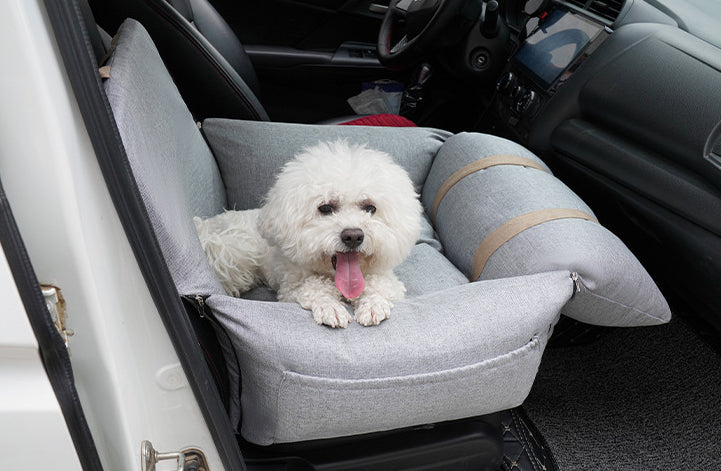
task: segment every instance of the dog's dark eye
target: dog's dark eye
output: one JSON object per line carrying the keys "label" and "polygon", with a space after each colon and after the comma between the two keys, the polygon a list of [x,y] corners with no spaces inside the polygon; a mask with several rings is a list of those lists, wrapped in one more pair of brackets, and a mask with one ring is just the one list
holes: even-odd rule
{"label": "dog's dark eye", "polygon": [[367,212],[371,214],[371,215],[375,214],[376,210],[376,208],[374,205],[370,204],[366,204],[362,209]]}
{"label": "dog's dark eye", "polygon": [[335,208],[332,204],[324,204],[318,207],[318,211],[323,215],[330,215],[334,212]]}

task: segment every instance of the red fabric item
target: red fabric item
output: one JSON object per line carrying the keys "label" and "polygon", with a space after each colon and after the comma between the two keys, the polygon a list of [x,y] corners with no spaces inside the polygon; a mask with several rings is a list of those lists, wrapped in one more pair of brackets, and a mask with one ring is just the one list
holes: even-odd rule
{"label": "red fabric item", "polygon": [[351,125],[374,126],[405,127],[416,127],[415,123],[399,115],[391,114],[374,114],[355,119],[347,122],[339,123],[339,125]]}

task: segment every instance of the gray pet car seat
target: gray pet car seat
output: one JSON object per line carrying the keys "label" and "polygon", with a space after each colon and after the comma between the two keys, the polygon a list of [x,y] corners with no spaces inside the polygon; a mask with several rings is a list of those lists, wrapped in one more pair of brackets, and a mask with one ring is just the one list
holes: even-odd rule
{"label": "gray pet car seat", "polygon": [[[520,405],[529,393],[550,334],[561,313],[589,324],[636,327],[669,321],[670,309],[650,277],[621,241],[595,221],[592,211],[553,175],[533,153],[507,140],[476,133],[452,134],[434,129],[319,126],[219,119],[205,119],[201,132],[184,104],[150,38],[139,23],[128,19],[120,28],[108,63],[109,77],[103,82],[138,186],[179,294],[203,297],[232,343],[225,346],[232,394],[231,417],[247,442],[265,445],[356,435],[488,414]],[[409,290],[405,300],[395,304],[390,319],[375,327],[350,326],[340,331],[315,325],[309,312],[295,304],[274,302],[270,293],[260,288],[243,299],[226,296],[204,257],[191,217],[209,217],[228,208],[243,209],[257,207],[279,167],[305,146],[339,137],[387,152],[409,171],[429,216],[422,236],[408,260],[397,271]]]}

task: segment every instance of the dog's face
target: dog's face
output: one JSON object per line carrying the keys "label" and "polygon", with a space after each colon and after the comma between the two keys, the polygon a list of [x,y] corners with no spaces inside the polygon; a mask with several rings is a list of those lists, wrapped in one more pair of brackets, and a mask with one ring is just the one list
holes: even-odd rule
{"label": "dog's face", "polygon": [[260,214],[259,229],[264,238],[279,249],[293,263],[311,272],[336,277],[336,285],[346,298],[355,298],[362,292],[363,276],[376,271],[392,269],[406,258],[419,236],[422,209],[407,173],[386,154],[359,146],[351,146],[341,141],[332,143],[323,143],[307,149],[283,167],[274,185],[268,193]]}

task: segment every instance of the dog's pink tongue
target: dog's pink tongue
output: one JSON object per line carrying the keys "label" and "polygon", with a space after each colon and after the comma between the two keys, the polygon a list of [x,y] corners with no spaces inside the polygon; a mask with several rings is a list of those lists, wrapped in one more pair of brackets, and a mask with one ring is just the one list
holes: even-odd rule
{"label": "dog's pink tongue", "polygon": [[335,284],[337,288],[346,299],[353,299],[359,296],[365,287],[365,282],[360,268],[359,257],[359,252],[351,251],[353,252],[336,252],[336,261]]}

